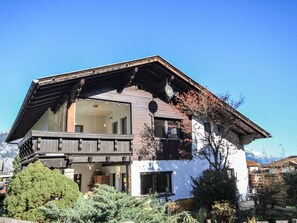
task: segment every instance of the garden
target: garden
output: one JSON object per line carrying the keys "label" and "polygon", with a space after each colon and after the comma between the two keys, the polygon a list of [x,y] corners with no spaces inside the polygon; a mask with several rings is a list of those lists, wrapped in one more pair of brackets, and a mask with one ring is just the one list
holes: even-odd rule
{"label": "garden", "polygon": [[4,210],[3,216],[11,218],[36,222],[80,222],[107,222],[111,223],[122,222],[167,222],[178,223],[187,222],[191,223],[212,221],[213,222],[247,222],[285,220],[296,218],[297,194],[297,173],[291,173],[284,175],[282,181],[274,182],[266,182],[262,185],[253,201],[255,205],[251,208],[244,210],[240,209],[238,192],[236,186],[236,178],[224,170],[206,170],[200,177],[193,180],[192,198],[175,201],[168,201],[168,199],[159,199],[154,195],[142,198],[137,198],[118,191],[112,187],[105,185],[97,185],[92,191],[84,195],[80,193],[76,183],[63,175],[57,170],[51,170],[43,166],[41,162],[37,161],[28,165],[26,169],[17,171],[9,185],[7,193],[3,202]]}

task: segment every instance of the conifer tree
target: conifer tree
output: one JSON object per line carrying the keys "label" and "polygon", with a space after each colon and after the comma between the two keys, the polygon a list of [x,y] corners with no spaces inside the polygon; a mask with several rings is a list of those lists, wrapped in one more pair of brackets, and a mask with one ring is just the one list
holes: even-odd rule
{"label": "conifer tree", "polygon": [[61,208],[66,208],[71,207],[77,199],[80,193],[77,184],[70,179],[64,176],[57,170],[51,170],[43,165],[39,160],[34,163],[31,163],[23,170],[19,172],[11,182],[4,202],[5,211],[7,216],[19,219],[34,221],[44,221],[45,218],[43,212],[38,208],[45,205],[46,205],[50,202]]}

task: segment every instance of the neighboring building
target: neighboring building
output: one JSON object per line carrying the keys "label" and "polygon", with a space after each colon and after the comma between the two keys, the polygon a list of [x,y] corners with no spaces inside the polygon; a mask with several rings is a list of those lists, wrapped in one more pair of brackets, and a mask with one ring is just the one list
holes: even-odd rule
{"label": "neighboring building", "polygon": [[[42,78],[33,81],[8,136],[6,141],[11,141],[23,138],[19,144],[19,153],[23,167],[38,159],[49,167],[63,170],[64,174],[74,179],[79,185],[82,192],[86,192],[97,182],[112,185],[121,191],[126,191],[135,196],[141,196],[153,192],[170,195],[172,200],[189,197],[192,186],[191,177],[197,177],[208,167],[207,163],[200,159],[194,159],[192,155],[192,148],[182,143],[180,130],[172,124],[180,122],[185,116],[171,107],[169,103],[175,92],[184,92],[191,89],[200,90],[204,88],[179,70],[157,55],[147,58],[79,71]],[[238,147],[229,158],[230,166],[237,178],[240,193],[244,196],[247,192],[248,174],[243,146],[255,139],[270,137],[269,133],[234,109],[227,110],[237,118],[237,125],[233,128],[232,141]],[[153,159],[149,160],[141,155],[140,151],[145,150],[146,141],[140,136],[146,125],[154,129],[154,134],[160,141],[160,147],[154,153]],[[192,127],[204,129],[203,122],[193,116],[192,121]]]}
{"label": "neighboring building", "polygon": [[297,156],[291,156],[284,158],[277,161],[271,162],[273,163],[263,165],[263,169],[265,169],[267,173],[268,172],[271,173],[280,174],[284,173],[293,172],[297,170]]}
{"label": "neighboring building", "polygon": [[246,160],[249,176],[249,192],[252,193],[256,193],[257,189],[260,185],[264,183],[264,175],[261,168],[261,164],[258,163],[254,161],[250,160]]}
{"label": "neighboring building", "polygon": [[261,166],[262,165],[254,161],[246,159],[248,160],[246,160],[248,171],[248,173],[257,172],[258,172]]}
{"label": "neighboring building", "polygon": [[277,181],[282,179],[282,174],[293,172],[297,171],[297,156],[290,156],[273,162],[268,164],[262,164],[262,165],[253,161],[247,160],[247,165],[249,172],[249,187],[251,191],[256,191],[259,187],[260,186],[266,182],[270,182]]}

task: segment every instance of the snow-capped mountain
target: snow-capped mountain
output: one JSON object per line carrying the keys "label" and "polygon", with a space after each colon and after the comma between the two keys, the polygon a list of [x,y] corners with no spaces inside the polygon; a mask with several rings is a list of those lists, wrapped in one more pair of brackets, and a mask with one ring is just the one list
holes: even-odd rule
{"label": "snow-capped mountain", "polygon": [[16,144],[9,144],[5,142],[5,140],[8,134],[9,130],[4,130],[6,131],[0,131],[0,159],[2,159],[4,163],[4,166],[3,171],[6,172],[12,172],[13,170],[12,163],[15,157],[18,153],[18,149]]}
{"label": "snow-capped mountain", "polygon": [[265,152],[262,152],[254,151],[248,148],[245,148],[246,156],[247,159],[250,160],[257,162],[261,164],[265,164],[273,162],[280,159],[280,157],[274,157],[270,155],[265,154]]}

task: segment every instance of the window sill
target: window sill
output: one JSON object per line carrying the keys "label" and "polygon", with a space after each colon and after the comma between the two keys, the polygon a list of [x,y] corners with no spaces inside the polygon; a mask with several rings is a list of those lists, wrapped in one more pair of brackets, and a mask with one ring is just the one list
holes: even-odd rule
{"label": "window sill", "polygon": [[158,140],[162,140],[173,141],[181,141],[181,139],[179,138],[168,138],[154,137]]}
{"label": "window sill", "polygon": [[138,197],[147,197],[152,195],[158,198],[168,197],[175,196],[175,194],[173,193],[155,193],[151,194],[143,194]]}

